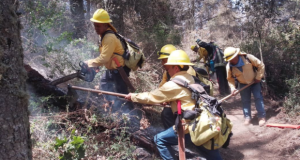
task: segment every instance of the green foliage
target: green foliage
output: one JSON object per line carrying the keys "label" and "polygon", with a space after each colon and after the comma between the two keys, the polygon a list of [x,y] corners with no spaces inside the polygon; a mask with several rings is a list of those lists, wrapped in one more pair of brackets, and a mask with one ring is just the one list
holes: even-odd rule
{"label": "green foliage", "polygon": [[287,113],[292,116],[299,116],[300,114],[300,98],[299,100],[300,92],[300,76],[297,76],[296,78],[288,80],[286,82],[289,88],[289,92],[286,97],[284,104],[284,108],[285,107]]}
{"label": "green foliage", "polygon": [[59,159],[62,160],[71,160],[75,159],[79,160],[85,156],[84,142],[83,138],[79,136],[75,136],[75,130],[72,130],[71,134],[68,138],[64,137],[63,139],[56,138],[55,140],[56,142],[54,145],[55,150],[58,151],[59,151]]}
{"label": "green foliage", "polygon": [[159,22],[153,27],[153,31],[155,39],[154,39],[157,46],[158,44],[159,48],[166,44],[168,44],[179,45],[181,42],[181,37],[178,31],[176,30],[172,30],[170,27],[163,23]]}
{"label": "green foliage", "polygon": [[60,111],[58,107],[53,105],[53,99],[65,98],[63,97],[55,97],[51,95],[50,96],[46,96],[38,97],[31,93],[29,101],[29,107],[28,105],[29,111],[30,111],[32,115],[38,115],[42,113],[48,113]]}
{"label": "green foliage", "polygon": [[[300,74],[300,63],[298,59],[300,46],[300,39],[299,37],[300,33],[299,29],[294,26],[288,24],[284,27],[280,26],[275,27],[270,30],[270,34],[265,35],[265,36],[262,40],[262,51],[266,72],[268,88],[271,96],[280,97],[284,97],[290,90],[289,84],[287,84],[287,80],[294,79],[294,76]],[[256,57],[260,59],[258,39],[249,40],[241,44],[241,49],[247,53],[255,55]]]}

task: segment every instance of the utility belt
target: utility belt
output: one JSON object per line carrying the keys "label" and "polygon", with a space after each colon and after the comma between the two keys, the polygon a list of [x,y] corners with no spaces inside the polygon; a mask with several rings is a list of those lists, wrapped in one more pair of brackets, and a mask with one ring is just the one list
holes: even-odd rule
{"label": "utility belt", "polygon": [[[128,78],[129,75],[125,72],[124,67],[125,66],[121,66],[116,57],[114,57],[113,60],[117,65],[118,66],[117,69],[115,69],[113,70],[114,75],[115,73],[119,73],[126,84],[133,93],[135,91],[135,89],[132,85]],[[117,70],[118,71],[114,71],[116,70]]]}

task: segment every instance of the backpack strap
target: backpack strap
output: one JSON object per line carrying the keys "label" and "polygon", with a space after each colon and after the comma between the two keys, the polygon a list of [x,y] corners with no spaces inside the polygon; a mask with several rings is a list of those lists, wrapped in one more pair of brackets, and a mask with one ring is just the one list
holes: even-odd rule
{"label": "backpack strap", "polygon": [[199,84],[189,84],[185,81],[179,78],[176,77],[170,80],[177,84],[189,89],[192,93],[192,100],[193,98],[196,102],[196,108],[198,108],[201,101],[205,102],[208,106],[206,109],[212,114],[216,114],[217,115],[222,116],[223,112],[223,109],[220,107],[221,105],[217,99],[208,95],[203,87]]}
{"label": "backpack strap", "polygon": [[247,56],[247,54],[244,56],[247,61],[252,64],[253,67],[253,71],[255,72],[259,69],[257,67],[253,66],[252,62],[250,60]]}
{"label": "backpack strap", "polygon": [[195,79],[196,77],[193,76],[194,80],[195,80],[195,84],[187,84],[189,83],[185,81],[180,78],[176,77],[171,80],[172,81],[177,84],[182,86],[192,91],[192,99],[197,100],[199,99],[199,94],[207,94],[204,88],[200,83],[202,82],[198,79],[199,82],[197,83]]}
{"label": "backpack strap", "polygon": [[[248,54],[244,55],[244,57],[248,62],[252,64],[253,70],[255,72],[257,72],[258,68],[254,66],[253,65],[249,58],[248,59],[247,55]],[[232,73],[232,67],[230,65],[229,63],[229,65],[231,72]],[[232,77],[236,79],[236,78],[237,77],[232,74]]]}
{"label": "backpack strap", "polygon": [[108,34],[114,34],[121,42],[123,49],[124,47],[124,51],[123,55],[122,55],[118,53],[112,53],[119,56],[121,56],[125,59],[128,60],[129,58],[129,54],[126,53],[128,53],[128,49],[126,41],[122,36],[117,33],[112,31],[113,30],[109,30],[105,31],[101,37],[101,39],[100,43],[102,47],[102,41],[105,35]]}

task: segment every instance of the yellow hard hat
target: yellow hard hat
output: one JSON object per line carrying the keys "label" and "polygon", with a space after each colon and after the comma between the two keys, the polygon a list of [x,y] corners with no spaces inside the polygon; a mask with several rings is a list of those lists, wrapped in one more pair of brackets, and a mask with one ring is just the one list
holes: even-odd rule
{"label": "yellow hard hat", "polygon": [[176,50],[176,47],[174,45],[168,44],[164,46],[163,46],[160,51],[157,52],[157,55],[160,57],[157,59],[164,59],[168,58],[171,53],[172,52]]}
{"label": "yellow hard hat", "polygon": [[191,63],[189,57],[185,51],[181,50],[176,50],[172,52],[168,58],[168,60],[166,64],[164,65],[193,65],[195,64]]}
{"label": "yellow hard hat", "polygon": [[89,20],[96,23],[109,23],[113,21],[111,20],[109,14],[103,9],[97,9],[93,15],[93,17]]}
{"label": "yellow hard hat", "polygon": [[[191,48],[191,50],[195,51],[196,52],[197,52],[198,48],[196,45],[192,45]],[[197,50],[195,50],[195,49],[196,49]]]}
{"label": "yellow hard hat", "polygon": [[228,47],[224,50],[224,57],[223,57],[225,61],[229,61],[236,57],[239,53],[240,52],[240,48]]}

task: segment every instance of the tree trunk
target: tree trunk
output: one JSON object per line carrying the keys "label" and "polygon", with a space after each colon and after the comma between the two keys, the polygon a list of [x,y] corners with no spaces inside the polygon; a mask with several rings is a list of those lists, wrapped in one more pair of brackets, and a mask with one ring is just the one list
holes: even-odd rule
{"label": "tree trunk", "polygon": [[[258,41],[258,47],[260,55],[260,56],[262,63],[264,63],[263,59],[262,50],[262,34],[260,29],[257,24],[256,22],[256,26],[259,40]],[[266,95],[268,94],[268,85],[266,80],[267,78],[266,71],[265,69],[264,75],[265,83],[262,83],[263,90],[263,94]]]}
{"label": "tree trunk", "polygon": [[19,18],[16,14],[19,2],[16,0],[1,0],[0,3],[0,58],[0,104],[1,108],[0,115],[0,155],[0,159],[7,160],[25,160],[32,159],[30,132],[29,117],[28,104],[28,96],[26,92],[26,72],[23,67],[23,49],[21,43],[20,30],[22,27]]}
{"label": "tree trunk", "polygon": [[83,10],[83,0],[70,0],[70,8],[72,15],[74,25],[73,34],[73,38],[82,38],[86,35],[85,30],[86,30],[85,27],[84,8]]}
{"label": "tree trunk", "polygon": [[86,18],[88,20],[90,20],[90,4],[91,6],[90,0],[86,0],[87,5],[86,3],[87,7]]}

